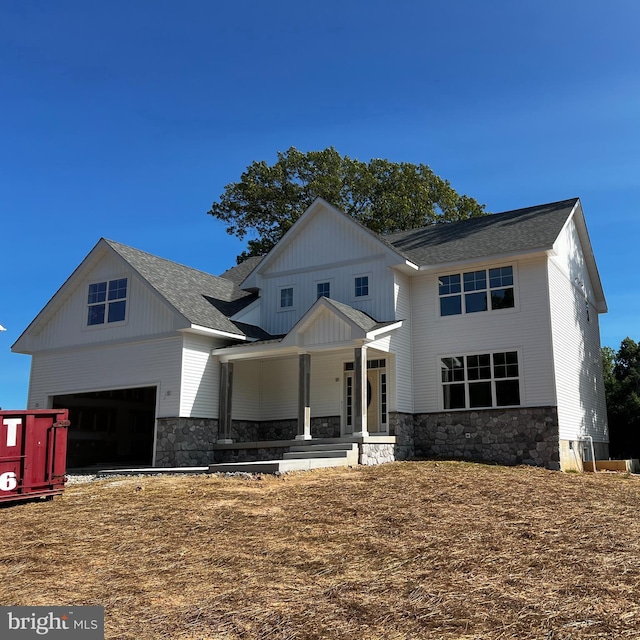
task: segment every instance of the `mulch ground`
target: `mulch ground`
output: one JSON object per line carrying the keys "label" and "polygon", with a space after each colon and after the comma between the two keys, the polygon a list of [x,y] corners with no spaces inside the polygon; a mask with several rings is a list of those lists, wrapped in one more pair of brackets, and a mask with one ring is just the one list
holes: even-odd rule
{"label": "mulch ground", "polygon": [[17,504],[0,510],[3,538],[0,548],[0,605],[104,605],[107,638],[122,639],[374,639],[517,639],[640,638],[640,477],[612,474],[567,474],[523,467],[514,468],[455,462],[404,462],[368,468],[320,470],[274,477],[239,478],[207,475],[117,478],[69,486],[54,501]]}

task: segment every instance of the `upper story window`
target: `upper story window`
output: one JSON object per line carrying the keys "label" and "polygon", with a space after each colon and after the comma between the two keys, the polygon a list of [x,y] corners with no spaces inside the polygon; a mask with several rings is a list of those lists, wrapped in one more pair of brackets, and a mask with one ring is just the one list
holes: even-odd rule
{"label": "upper story window", "polygon": [[321,282],[317,284],[317,298],[324,297],[330,298],[330,282]]}
{"label": "upper story window", "polygon": [[95,283],[89,285],[88,296],[88,306],[87,325],[91,326],[124,321],[126,316],[127,278],[123,278],[113,280]]}
{"label": "upper story window", "polygon": [[282,287],[280,290],[280,309],[289,309],[293,308],[293,287]]}
{"label": "upper story window", "polygon": [[491,353],[442,358],[440,364],[444,409],[486,408],[500,406],[515,406],[520,404],[520,389],[518,355],[516,351]]}
{"label": "upper story window", "polygon": [[439,278],[440,316],[446,316],[510,308],[514,307],[514,279],[512,266],[505,266],[490,269],[444,275]]}
{"label": "upper story window", "polygon": [[355,297],[364,297],[369,295],[369,276],[359,276],[355,278]]}

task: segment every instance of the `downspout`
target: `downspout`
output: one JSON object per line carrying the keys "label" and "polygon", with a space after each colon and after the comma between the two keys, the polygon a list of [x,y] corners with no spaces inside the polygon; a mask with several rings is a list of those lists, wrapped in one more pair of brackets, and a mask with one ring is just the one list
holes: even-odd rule
{"label": "downspout", "polygon": [[590,441],[590,445],[592,458],[593,470],[595,474],[597,471],[597,467],[594,446],[593,441],[593,437],[589,435],[585,435],[581,440],[588,440]]}

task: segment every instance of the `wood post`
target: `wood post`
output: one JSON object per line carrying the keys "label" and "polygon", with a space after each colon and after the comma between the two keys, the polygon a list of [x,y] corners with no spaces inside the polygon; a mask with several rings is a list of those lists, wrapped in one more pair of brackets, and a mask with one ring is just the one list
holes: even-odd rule
{"label": "wood post", "polygon": [[233,363],[229,362],[221,362],[220,381],[219,408],[219,420],[218,443],[225,444],[229,444],[233,442],[231,438],[232,408],[233,374]]}

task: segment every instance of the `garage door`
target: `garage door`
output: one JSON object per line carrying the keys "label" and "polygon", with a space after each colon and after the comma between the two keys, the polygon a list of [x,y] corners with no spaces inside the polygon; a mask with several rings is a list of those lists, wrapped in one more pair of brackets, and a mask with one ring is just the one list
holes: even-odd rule
{"label": "garage door", "polygon": [[70,421],[67,462],[68,468],[95,466],[148,465],[152,463],[155,420],[156,387],[145,387],[63,395],[53,397],[53,408],[68,408]]}

